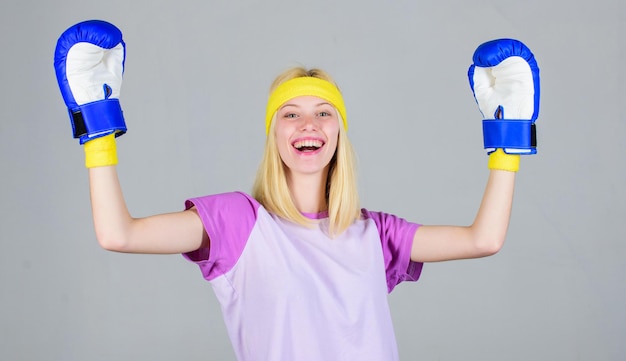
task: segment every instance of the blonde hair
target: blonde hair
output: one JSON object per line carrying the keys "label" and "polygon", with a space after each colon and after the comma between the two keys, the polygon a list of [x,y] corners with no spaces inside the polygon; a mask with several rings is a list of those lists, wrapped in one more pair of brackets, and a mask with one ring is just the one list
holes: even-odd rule
{"label": "blonde hair", "polygon": [[[340,126],[336,152],[329,164],[326,188],[326,201],[328,206],[329,226],[329,235],[334,236],[340,234],[344,231],[356,220],[360,217],[360,208],[356,175],[356,157],[344,127]],[[264,206],[268,211],[293,222],[306,226],[311,226],[311,220],[304,216],[296,207],[287,184],[285,166],[279,154],[273,129],[275,122],[273,118],[266,141],[264,155],[257,173],[252,192],[252,196]],[[270,88],[270,94],[278,86],[284,82],[299,77],[314,77],[335,83],[328,73],[320,69],[308,69],[301,67],[295,67],[287,70],[277,76]],[[340,125],[344,124],[343,119],[339,119]]]}

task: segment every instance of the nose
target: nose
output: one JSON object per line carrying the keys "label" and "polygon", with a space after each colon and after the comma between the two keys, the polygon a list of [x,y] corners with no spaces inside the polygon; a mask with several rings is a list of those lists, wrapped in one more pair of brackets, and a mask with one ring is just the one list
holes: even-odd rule
{"label": "nose", "polygon": [[318,127],[318,122],[315,116],[310,115],[306,115],[301,117],[302,122],[301,127],[302,130],[308,130],[306,131],[316,130]]}

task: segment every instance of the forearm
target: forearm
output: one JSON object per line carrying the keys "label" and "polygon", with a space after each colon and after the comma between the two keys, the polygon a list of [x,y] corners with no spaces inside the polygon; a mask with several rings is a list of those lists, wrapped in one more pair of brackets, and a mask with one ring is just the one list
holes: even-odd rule
{"label": "forearm", "polygon": [[506,237],[510,219],[514,194],[515,172],[505,171],[504,170],[491,170],[480,206],[473,224],[469,227],[472,239],[477,244],[477,248],[486,250],[487,253],[496,253],[502,246]]}
{"label": "forearm", "polygon": [[98,241],[103,248],[111,250],[121,250],[128,242],[131,224],[134,221],[128,211],[123,195],[117,173],[116,166],[106,166],[102,167],[89,168],[89,174],[90,192],[93,218],[96,235]]}

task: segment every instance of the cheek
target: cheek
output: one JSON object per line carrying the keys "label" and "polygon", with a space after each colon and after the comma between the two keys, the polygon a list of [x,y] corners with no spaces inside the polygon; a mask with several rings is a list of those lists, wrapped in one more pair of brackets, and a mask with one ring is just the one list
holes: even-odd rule
{"label": "cheek", "polygon": [[277,123],[275,129],[274,127],[276,145],[280,156],[284,159],[288,152],[290,147],[289,140],[288,132],[285,127],[281,126]]}
{"label": "cheek", "polygon": [[332,142],[329,142],[329,154],[331,157],[332,158],[337,152],[338,143],[338,139],[334,137]]}
{"label": "cheek", "polygon": [[339,130],[338,126],[333,126],[328,129],[326,133],[328,138],[328,144],[332,150],[333,154],[335,152],[337,147],[339,135]]}
{"label": "cheek", "polygon": [[276,119],[275,122],[274,129],[274,133],[278,142],[278,140],[284,141],[284,140],[289,138],[290,134],[294,133],[294,128],[293,124],[289,122],[282,119]]}
{"label": "cheek", "polygon": [[284,142],[279,142],[281,143],[277,143],[277,149],[280,157],[283,161],[287,158],[288,154],[288,149]]}

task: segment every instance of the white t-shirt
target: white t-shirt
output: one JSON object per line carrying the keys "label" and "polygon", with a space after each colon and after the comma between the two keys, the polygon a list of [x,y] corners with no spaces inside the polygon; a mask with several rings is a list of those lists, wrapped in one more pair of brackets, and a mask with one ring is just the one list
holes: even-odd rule
{"label": "white t-shirt", "polygon": [[239,361],[265,360],[398,360],[397,347],[386,294],[404,280],[417,281],[423,264],[410,261],[410,251],[414,234],[419,225],[388,214],[363,210],[361,218],[335,239],[327,236],[328,214],[306,215],[319,221],[313,228],[304,227],[269,213],[254,199],[245,193],[233,192],[191,199],[186,202],[186,208],[196,207],[210,239],[210,248],[202,248],[183,256],[199,265],[204,278],[210,282],[221,305],[226,326],[237,357]]}

